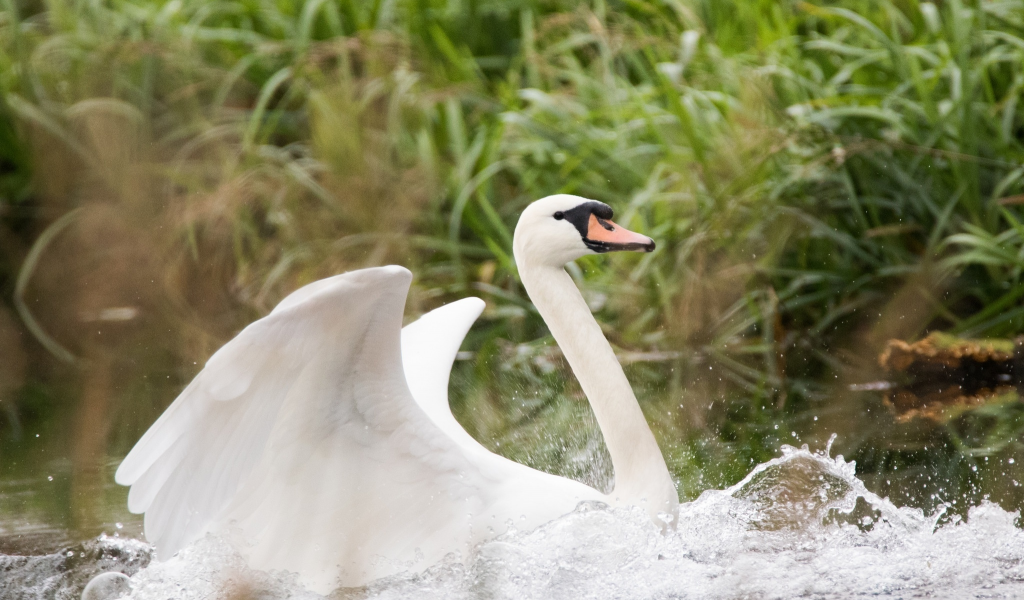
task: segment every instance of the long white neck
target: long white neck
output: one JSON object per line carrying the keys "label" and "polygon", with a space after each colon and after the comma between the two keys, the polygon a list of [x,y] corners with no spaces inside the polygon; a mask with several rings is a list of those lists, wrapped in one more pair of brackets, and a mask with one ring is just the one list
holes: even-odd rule
{"label": "long white neck", "polygon": [[615,486],[610,496],[616,503],[643,506],[653,515],[660,513],[677,514],[678,497],[661,452],[619,363],[611,347],[571,278],[563,268],[520,261],[517,255],[518,267],[523,284],[569,363],[592,407],[610,455],[615,475]]}

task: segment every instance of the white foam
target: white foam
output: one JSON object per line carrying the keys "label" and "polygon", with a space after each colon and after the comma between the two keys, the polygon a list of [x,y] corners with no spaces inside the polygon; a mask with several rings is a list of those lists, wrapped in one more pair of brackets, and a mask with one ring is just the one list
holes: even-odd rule
{"label": "white foam", "polygon": [[[528,599],[633,598],[728,599],[903,597],[966,598],[1018,598],[1024,596],[1024,532],[1015,527],[1016,515],[987,502],[971,509],[966,523],[954,518],[939,527],[940,515],[925,516],[920,510],[899,508],[867,491],[854,474],[854,464],[788,446],[781,457],[759,466],[730,490],[705,492],[697,501],[681,506],[678,531],[662,536],[642,511],[587,506],[531,532],[513,532],[481,545],[465,565],[454,556],[423,573],[382,580],[359,592],[358,597],[389,599],[422,598],[426,599],[491,598]],[[229,590],[247,590],[262,598],[320,599],[301,588],[291,574],[252,572],[224,540],[207,537],[164,563],[155,563],[133,577],[132,597],[138,600],[188,600],[222,596]]]}

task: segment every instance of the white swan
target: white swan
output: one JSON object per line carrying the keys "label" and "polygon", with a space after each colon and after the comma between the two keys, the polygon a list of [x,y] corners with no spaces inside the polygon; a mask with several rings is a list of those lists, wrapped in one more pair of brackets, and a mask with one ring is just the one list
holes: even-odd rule
{"label": "white swan", "polygon": [[617,359],[563,265],[584,255],[619,250],[653,250],[652,240],[613,224],[609,206],[574,196],[556,195],[532,203],[523,213],[515,231],[514,254],[524,286],[552,332],[591,403],[611,457],[615,475],[614,491],[609,496],[578,482],[540,472],[491,453],[469,436],[452,416],[446,395],[450,368],[464,336],[485,305],[480,299],[468,298],[437,309],[402,330],[401,323],[411,272],[396,266],[359,270],[312,283],[287,296],[268,316],[253,323],[215,353],[192,382],[141,439],[116,471],[116,482],[130,486],[129,510],[145,513],[145,534],[163,559],[209,531],[227,534],[254,569],[297,571],[303,585],[322,594],[340,586],[355,586],[399,572],[421,570],[454,551],[467,558],[473,545],[504,532],[510,519],[521,529],[535,527],[571,511],[584,500],[645,507],[662,527],[674,523],[678,500],[666,464]]}

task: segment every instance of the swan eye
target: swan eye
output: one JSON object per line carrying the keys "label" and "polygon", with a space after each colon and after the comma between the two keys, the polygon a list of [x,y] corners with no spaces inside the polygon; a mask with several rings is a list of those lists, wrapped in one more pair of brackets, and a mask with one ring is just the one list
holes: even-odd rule
{"label": "swan eye", "polygon": [[556,211],[553,216],[555,220],[562,220],[564,219],[564,215],[563,211]]}

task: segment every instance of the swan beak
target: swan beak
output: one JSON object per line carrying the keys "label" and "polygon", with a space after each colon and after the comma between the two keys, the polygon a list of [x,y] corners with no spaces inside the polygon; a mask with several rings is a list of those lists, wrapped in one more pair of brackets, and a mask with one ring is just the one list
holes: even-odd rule
{"label": "swan beak", "polygon": [[655,249],[655,242],[649,237],[633,232],[618,225],[610,220],[602,219],[591,213],[589,220],[588,230],[584,241],[588,247],[596,252],[601,253],[616,251],[633,251],[650,252]]}

